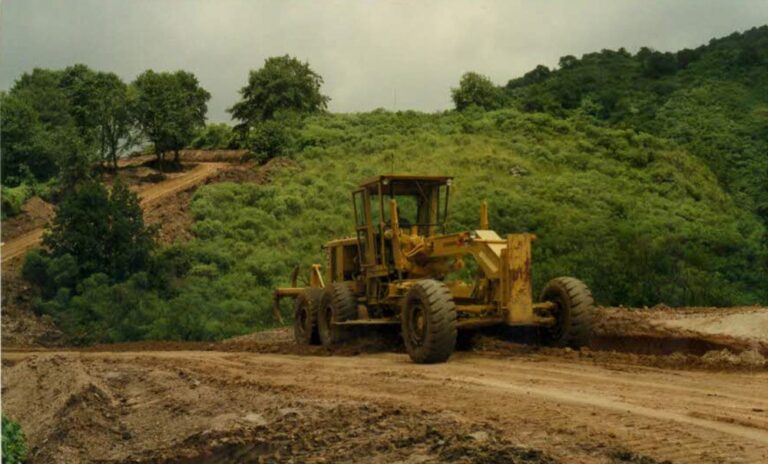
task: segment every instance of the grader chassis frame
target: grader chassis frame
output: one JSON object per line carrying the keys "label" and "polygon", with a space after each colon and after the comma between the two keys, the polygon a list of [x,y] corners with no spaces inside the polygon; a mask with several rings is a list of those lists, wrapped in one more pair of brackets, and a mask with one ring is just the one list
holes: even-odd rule
{"label": "grader chassis frame", "polygon": [[[428,363],[446,361],[455,347],[457,331],[497,325],[540,327],[545,342],[578,346],[587,342],[594,303],[589,289],[581,281],[568,277],[555,278],[546,285],[538,302],[534,301],[531,278],[531,244],[537,238],[531,233],[510,234],[503,238],[489,228],[487,202],[481,203],[479,229],[447,234],[445,230],[452,177],[442,176],[381,175],[366,180],[352,194],[356,236],[327,242],[324,246],[327,260],[324,277],[320,265],[313,264],[306,287],[297,285],[298,270],[293,271],[292,286],[275,290],[275,315],[279,317],[279,302],[282,297],[294,297],[294,332],[297,343],[333,345],[354,336],[356,326],[377,325],[400,325],[407,352],[415,362]],[[469,283],[454,276],[465,267],[468,258],[475,262],[474,280]]]}

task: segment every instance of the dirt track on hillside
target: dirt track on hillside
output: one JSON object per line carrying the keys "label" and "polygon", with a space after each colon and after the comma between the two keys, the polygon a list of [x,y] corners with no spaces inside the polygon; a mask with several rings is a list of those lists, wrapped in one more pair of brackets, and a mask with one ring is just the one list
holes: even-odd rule
{"label": "dirt track on hillside", "polygon": [[[144,209],[149,208],[163,198],[188,189],[203,182],[208,178],[231,165],[224,162],[207,162],[198,164],[186,171],[172,176],[162,182],[141,186],[136,189],[141,199],[141,204]],[[38,246],[42,238],[43,226],[39,226],[3,243],[2,250],[2,263],[4,264],[22,256],[30,249]]]}
{"label": "dirt track on hillside", "polygon": [[668,370],[626,364],[597,365],[588,360],[538,353],[498,356],[458,352],[448,363],[429,366],[411,364],[405,354],[375,353],[352,357],[205,351],[17,352],[3,354],[3,409],[20,420],[30,440],[33,462],[388,462],[529,462],[606,463],[610,462],[753,463],[768,461],[768,372],[715,372]]}

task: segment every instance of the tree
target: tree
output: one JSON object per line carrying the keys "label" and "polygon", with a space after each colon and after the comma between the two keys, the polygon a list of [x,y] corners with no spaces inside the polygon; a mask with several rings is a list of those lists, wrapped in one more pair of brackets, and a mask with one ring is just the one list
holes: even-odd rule
{"label": "tree", "polygon": [[81,63],[59,71],[36,69],[21,76],[8,94],[1,97],[3,105],[2,120],[3,182],[13,185],[24,179],[44,181],[59,173],[61,184],[65,189],[90,176],[95,159],[110,159],[114,167],[120,149],[131,139],[131,124],[127,103],[127,87],[115,74],[94,71]]}
{"label": "tree", "polygon": [[36,69],[29,73],[23,74],[14,84],[10,91],[2,97],[0,150],[2,149],[3,168],[2,179],[6,185],[15,185],[26,179],[31,180],[45,181],[55,176],[73,160],[77,160],[77,165],[87,165],[91,154],[81,142],[75,120],[72,115],[72,105],[68,95],[61,85],[63,72],[43,69]]}
{"label": "tree", "polygon": [[149,261],[150,253],[154,246],[153,231],[145,226],[142,212],[137,195],[129,190],[125,184],[117,182],[110,193],[100,182],[90,181],[78,185],[57,207],[53,222],[44,234],[43,243],[50,251],[50,257],[55,258],[71,255],[77,263],[81,279],[96,273],[103,273],[117,281],[123,280],[131,274],[145,269]]}
{"label": "tree", "polygon": [[174,162],[179,163],[179,151],[191,142],[199,129],[204,128],[207,110],[207,102],[210,98],[210,94],[200,86],[198,80],[193,74],[183,71],[157,73],[151,70],[143,72],[132,84],[131,110],[143,134],[152,142],[162,168],[165,153],[171,151],[175,153]]}
{"label": "tree", "polygon": [[567,69],[571,69],[575,67],[579,64],[579,60],[575,56],[571,55],[567,55],[560,58],[558,64],[560,69],[563,70]]}
{"label": "tree", "polygon": [[2,184],[8,186],[15,186],[28,179],[46,179],[56,174],[56,154],[51,145],[44,127],[39,119],[38,114],[29,102],[16,95],[1,93],[0,98],[0,148],[2,155]]}
{"label": "tree", "polygon": [[456,109],[460,111],[474,105],[487,110],[497,109],[503,106],[503,98],[501,90],[493,84],[491,80],[487,77],[474,72],[468,72],[463,75],[460,81],[458,88],[451,88],[452,96]]}
{"label": "tree", "polygon": [[102,159],[111,162],[113,169],[117,169],[117,158],[120,151],[129,147],[135,143],[134,126],[130,111],[128,95],[128,86],[117,76],[113,73],[100,73],[94,77],[93,87],[94,93],[99,97],[93,111],[98,133],[99,151]]}
{"label": "tree", "polygon": [[279,57],[271,57],[265,60],[264,66],[260,69],[250,71],[248,84],[239,91],[243,99],[228,110],[234,118],[241,122],[235,127],[242,132],[262,121],[273,119],[278,112],[285,111],[303,114],[324,111],[330,98],[320,93],[320,88],[323,82],[322,77],[311,69],[307,62],[302,63],[295,58],[286,55]]}
{"label": "tree", "polygon": [[506,90],[511,90],[520,87],[528,86],[534,84],[547,80],[552,74],[551,70],[547,66],[539,65],[537,67],[525,74],[520,78],[510,80],[506,85]]}

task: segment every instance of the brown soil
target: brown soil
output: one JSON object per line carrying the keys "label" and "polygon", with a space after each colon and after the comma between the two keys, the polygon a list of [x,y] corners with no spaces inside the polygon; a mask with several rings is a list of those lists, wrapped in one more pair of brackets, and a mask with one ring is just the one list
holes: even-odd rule
{"label": "brown soil", "polygon": [[[618,363],[609,367],[595,365],[585,358],[570,359],[540,352],[490,356],[482,353],[456,353],[448,363],[428,366],[411,364],[403,353],[377,353],[358,356],[314,356],[212,351],[5,352],[3,356],[3,399],[5,412],[22,423],[32,449],[32,462],[371,462],[435,462],[694,463],[764,462],[768,457],[768,373],[710,372],[667,370]],[[280,330],[265,338],[280,337]]]}
{"label": "brown soil", "polygon": [[[527,334],[479,333],[445,364],[426,366],[412,364],[404,353],[396,331],[376,331],[335,349],[295,346],[290,328],[279,328],[215,343],[147,342],[69,349],[3,352],[3,410],[21,422],[30,440],[33,462],[156,462],[179,463],[236,462],[414,462],[748,463],[768,460],[768,366],[758,350],[741,350],[743,336],[715,333],[725,348],[701,353],[694,343],[668,355],[664,349],[626,343],[623,350],[550,348],[509,341]],[[667,322],[687,318],[748,316],[761,319],[768,308],[705,308],[647,311],[607,308],[598,311],[598,327],[603,335],[629,329],[628,338],[659,333],[643,326],[643,321]],[[694,332],[664,329],[667,338],[696,337]]]}
{"label": "brown soil", "polygon": [[32,309],[32,292],[27,283],[14,271],[2,273],[2,313],[1,318],[2,326],[0,332],[2,336],[1,344],[4,348],[13,347],[44,346],[60,346],[64,340],[63,335],[48,316],[41,317],[35,314]]}
{"label": "brown soil", "polygon": [[[189,213],[190,202],[197,184],[187,188],[170,195],[164,195],[162,201],[143,203],[145,223],[158,226],[158,242],[168,244],[178,241],[186,241],[192,238],[190,230],[192,219]],[[254,183],[261,184],[268,183],[275,171],[294,164],[293,161],[283,158],[272,159],[262,167],[252,161],[241,164],[227,165],[225,169],[219,168],[213,175],[206,175],[202,183],[207,184],[222,182]],[[201,166],[223,166],[219,163],[207,163]]]}
{"label": "brown soil", "polygon": [[[54,211],[54,206],[39,197],[36,196],[29,199],[24,205],[20,214],[2,222],[2,241],[7,242],[35,230],[41,229],[53,215]],[[4,243],[3,248],[6,248]]]}

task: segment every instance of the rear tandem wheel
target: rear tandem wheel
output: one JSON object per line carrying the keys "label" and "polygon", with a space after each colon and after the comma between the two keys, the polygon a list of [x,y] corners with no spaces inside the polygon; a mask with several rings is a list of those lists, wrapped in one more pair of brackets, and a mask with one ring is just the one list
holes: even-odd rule
{"label": "rear tandem wheel", "polygon": [[309,288],[302,291],[296,298],[294,306],[294,336],[295,340],[298,345],[316,345],[320,343],[317,324],[317,315],[323,293],[323,289]]}

